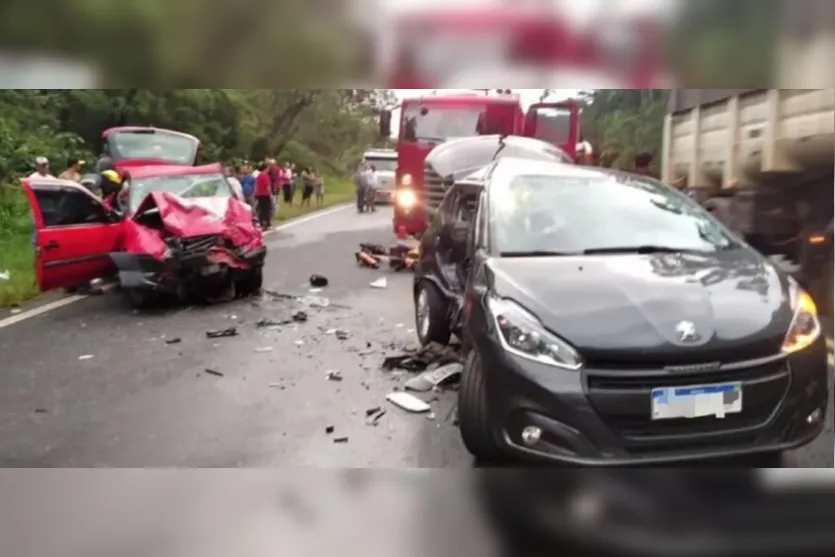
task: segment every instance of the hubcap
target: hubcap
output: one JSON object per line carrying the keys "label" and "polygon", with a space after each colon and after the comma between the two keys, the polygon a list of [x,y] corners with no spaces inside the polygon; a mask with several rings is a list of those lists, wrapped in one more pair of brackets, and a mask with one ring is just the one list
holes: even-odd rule
{"label": "hubcap", "polygon": [[422,338],[426,338],[428,336],[430,325],[430,316],[428,294],[425,289],[421,289],[418,297],[417,306],[417,313],[418,327]]}

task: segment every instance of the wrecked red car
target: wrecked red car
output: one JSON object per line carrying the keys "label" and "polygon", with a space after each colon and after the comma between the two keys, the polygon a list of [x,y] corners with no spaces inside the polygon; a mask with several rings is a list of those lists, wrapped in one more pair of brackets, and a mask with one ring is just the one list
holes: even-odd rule
{"label": "wrecked red car", "polygon": [[148,166],[132,169],[132,179],[120,210],[108,209],[102,201],[83,186],[70,181],[29,179],[23,181],[36,226],[36,263],[38,284],[42,290],[74,287],[100,277],[118,275],[122,289],[134,307],[143,307],[161,297],[196,298],[212,302],[253,294],[261,288],[263,267],[266,251],[262,231],[254,219],[251,208],[236,197],[219,164],[198,167],[178,166]]}

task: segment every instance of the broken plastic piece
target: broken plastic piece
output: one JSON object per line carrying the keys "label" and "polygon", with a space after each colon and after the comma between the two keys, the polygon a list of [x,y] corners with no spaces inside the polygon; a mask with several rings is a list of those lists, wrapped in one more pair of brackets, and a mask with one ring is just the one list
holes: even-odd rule
{"label": "broken plastic piece", "polygon": [[207,338],[213,339],[234,337],[238,335],[237,327],[232,327],[227,329],[221,330],[211,331],[207,331],[206,334]]}
{"label": "broken plastic piece", "polygon": [[89,360],[94,358],[94,356],[92,355],[83,355],[79,357],[79,361],[84,361]]}
{"label": "broken plastic piece", "polygon": [[386,289],[387,287],[387,279],[383,277],[375,281],[370,284],[371,288],[380,289]]}
{"label": "broken plastic piece", "polygon": [[327,380],[335,382],[339,382],[343,381],[343,378],[340,372],[336,370],[332,370],[327,372],[326,375]]}
{"label": "broken plastic piece", "polygon": [[455,363],[446,365],[437,369],[425,373],[412,379],[405,384],[405,389],[423,393],[428,392],[449,382],[461,375],[463,368],[461,364]]}
{"label": "broken plastic piece", "polygon": [[395,392],[388,395],[386,398],[389,402],[411,413],[427,413],[431,411],[431,406],[427,403],[411,394],[403,392]]}
{"label": "broken plastic piece", "polygon": [[327,426],[325,430],[327,435],[333,434],[335,431],[335,427],[331,425],[329,426]]}
{"label": "broken plastic piece", "polygon": [[341,437],[343,438],[338,438],[334,439],[334,443],[337,444],[346,444],[349,442],[349,438],[347,437]]}
{"label": "broken plastic piece", "polygon": [[311,286],[315,288],[323,288],[328,287],[329,281],[325,276],[315,274],[310,277],[309,281]]}
{"label": "broken plastic piece", "polygon": [[165,341],[166,344],[169,345],[173,345],[180,344],[182,341],[182,339],[178,338],[173,338]]}

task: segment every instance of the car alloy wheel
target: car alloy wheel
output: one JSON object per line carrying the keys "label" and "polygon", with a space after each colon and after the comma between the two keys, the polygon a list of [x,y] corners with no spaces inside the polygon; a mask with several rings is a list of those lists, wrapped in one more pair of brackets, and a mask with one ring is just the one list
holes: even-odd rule
{"label": "car alloy wheel", "polygon": [[418,328],[421,338],[426,338],[428,337],[431,325],[431,312],[428,292],[425,288],[421,288],[417,302],[417,322]]}

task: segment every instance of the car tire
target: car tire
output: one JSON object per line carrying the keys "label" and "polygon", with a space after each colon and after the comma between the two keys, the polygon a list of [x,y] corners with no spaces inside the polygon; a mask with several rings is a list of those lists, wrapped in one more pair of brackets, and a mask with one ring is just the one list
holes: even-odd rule
{"label": "car tire", "polygon": [[263,284],[263,266],[259,265],[246,274],[245,277],[238,281],[236,287],[236,293],[238,297],[248,297],[258,293],[261,289]]}
{"label": "car tire", "polygon": [[458,417],[461,436],[464,445],[480,464],[494,463],[502,460],[502,453],[491,432],[488,398],[483,370],[478,356],[475,350],[471,350],[465,361],[458,393]]}
{"label": "car tire", "polygon": [[126,288],[122,290],[125,297],[132,309],[137,310],[148,309],[152,304],[154,299],[152,293],[136,288]]}
{"label": "car tire", "polygon": [[449,326],[449,305],[437,286],[425,280],[420,282],[415,295],[415,315],[416,329],[420,343],[424,346],[434,343],[448,345],[452,335]]}

